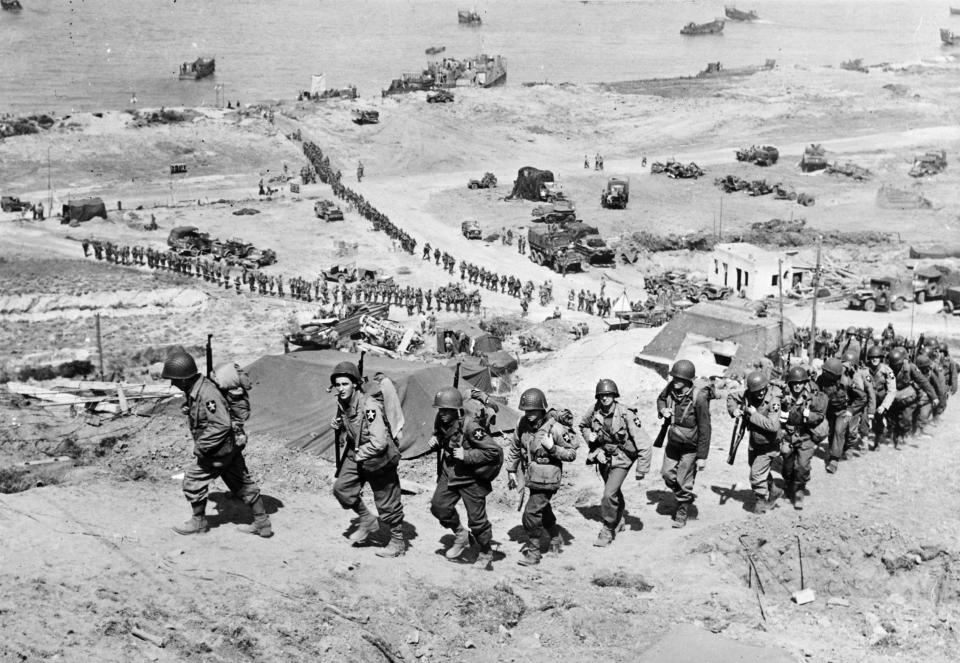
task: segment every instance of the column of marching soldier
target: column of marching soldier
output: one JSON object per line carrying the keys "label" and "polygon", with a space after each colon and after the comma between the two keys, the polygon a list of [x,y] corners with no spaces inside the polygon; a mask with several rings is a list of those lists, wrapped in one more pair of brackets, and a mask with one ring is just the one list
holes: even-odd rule
{"label": "column of marching soldier", "polygon": [[[610,378],[598,381],[592,402],[578,421],[569,410],[551,408],[542,389],[525,389],[518,402],[522,414],[504,450],[490,432],[499,408],[487,395],[474,389],[466,396],[453,386],[437,391],[433,404],[437,411],[429,446],[438,453],[438,480],[431,502],[431,514],[455,535],[445,557],[492,567],[492,528],[486,514],[486,498],[502,465],[506,465],[508,490],[518,488],[518,474],[523,474],[523,527],[527,535],[518,564],[537,565],[544,551],[559,552],[565,543],[550,501],[560,487],[564,464],[575,461],[581,441],[587,445],[586,464],[595,466],[604,488],[600,506],[602,525],[594,546],[608,547],[623,530],[626,511],[622,487],[635,463],[635,479],[643,480],[650,470],[653,447],[664,446],[661,477],[674,496],[673,527],[684,527],[692,511],[696,476],[705,469],[712,439],[710,400],[716,396],[712,383],[698,381],[693,363],[681,359],[671,367],[669,381],[657,397],[657,416],[661,422],[655,441],[643,430],[640,413],[619,403],[620,389]],[[771,378],[769,364],[746,375],[745,388],[728,396],[726,409],[735,418],[733,442],[742,436],[748,441],[747,459],[756,515],[775,507],[783,493],[775,487],[771,470],[779,460],[786,494],[795,509],[802,509],[815,450],[824,442],[827,473],[837,472],[838,463],[869,438],[870,450],[887,440],[898,450],[908,436],[926,437],[957,387],[957,366],[944,345],[926,340],[912,361],[901,346],[885,351],[878,343],[866,349],[866,367],[851,349],[825,359],[820,366],[791,365],[782,376]],[[330,376],[330,389],[336,392],[337,414],[329,423],[343,449],[332,491],[342,507],[357,514],[357,525],[348,538],[352,544],[364,544],[385,524],[390,528],[390,540],[375,553],[383,558],[404,555],[406,548],[399,477],[399,437],[391,399],[367,394],[359,366],[347,360],[337,365]],[[161,374],[186,394],[188,420],[195,442],[195,460],[185,472],[183,490],[194,516],[175,531],[192,534],[208,531],[205,510],[208,483],[219,475],[233,493],[251,506],[254,522],[239,529],[268,538],[274,533],[259,492],[245,465],[243,421],[250,415],[243,374],[234,364],[217,367],[211,379],[200,375],[193,357],[177,346],[170,352]],[[372,492],[376,516],[361,497],[366,486]],[[380,393],[388,394],[394,386],[379,373]],[[465,527],[456,506],[462,500],[466,514]],[[732,463],[737,444],[732,444],[727,461]]]}

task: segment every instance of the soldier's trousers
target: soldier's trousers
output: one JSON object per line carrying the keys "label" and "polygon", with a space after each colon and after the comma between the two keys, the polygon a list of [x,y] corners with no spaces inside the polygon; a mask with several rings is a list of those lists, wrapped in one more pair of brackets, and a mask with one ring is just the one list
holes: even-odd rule
{"label": "soldier's trousers", "polygon": [[748,461],[750,468],[750,484],[757,499],[765,500],[769,497],[772,480],[771,469],[773,462],[780,454],[779,447],[775,445],[768,445],[758,448],[750,447],[748,451]]}
{"label": "soldier's trousers", "polygon": [[925,398],[915,408],[912,425],[912,432],[923,433],[931,422],[933,414],[933,407],[932,402]]}
{"label": "soldier's trousers", "polygon": [[545,528],[549,532],[555,528],[557,523],[551,504],[551,500],[556,491],[531,488],[522,517],[522,524],[529,537],[535,543],[542,535]]}
{"label": "soldier's trousers", "polygon": [[630,468],[613,468],[608,464],[599,465],[599,471],[604,483],[604,489],[601,501],[601,517],[604,524],[611,529],[615,529],[622,519],[625,508],[625,502],[622,490],[622,485],[628,474]]}
{"label": "soldier's trousers", "polygon": [[810,478],[811,464],[817,445],[808,437],[797,446],[792,446],[789,452],[782,455],[782,462],[781,473],[786,483],[796,489],[803,489]]}
{"label": "soldier's trousers", "polygon": [[668,488],[673,491],[678,502],[689,503],[693,501],[696,496],[693,492],[697,470],[696,465],[697,449],[688,450],[676,444],[668,442],[665,447],[661,475]]}
{"label": "soldier's trousers", "polygon": [[431,501],[431,512],[443,526],[455,531],[461,527],[460,517],[456,507],[458,501],[462,500],[466,511],[468,527],[482,550],[489,549],[492,538],[492,527],[486,513],[486,496],[492,491],[489,482],[478,482],[449,486],[445,471],[439,479]]}
{"label": "soldier's trousers", "polygon": [[844,452],[850,445],[851,440],[850,433],[850,429],[852,418],[841,413],[838,415],[828,415],[828,420],[830,435],[829,461],[839,461],[842,457]]}
{"label": "soldier's trousers", "polygon": [[347,457],[343,460],[340,475],[334,483],[333,493],[344,509],[357,510],[362,503],[361,495],[364,484],[368,484],[373,492],[374,501],[380,520],[392,528],[402,525],[403,515],[400,484],[396,465],[385,467],[375,472],[364,472],[355,460],[353,451],[349,449]]}
{"label": "soldier's trousers", "polygon": [[895,438],[902,438],[912,432],[914,414],[917,406],[915,401],[905,403],[894,401],[889,412],[889,421],[892,433]]}
{"label": "soldier's trousers", "polygon": [[241,450],[237,450],[231,455],[222,460],[218,459],[215,464],[208,460],[197,458],[193,464],[185,469],[182,485],[183,492],[187,500],[192,504],[204,501],[207,497],[210,482],[219,477],[223,480],[231,492],[248,504],[252,504],[260,496],[260,488],[250,475]]}

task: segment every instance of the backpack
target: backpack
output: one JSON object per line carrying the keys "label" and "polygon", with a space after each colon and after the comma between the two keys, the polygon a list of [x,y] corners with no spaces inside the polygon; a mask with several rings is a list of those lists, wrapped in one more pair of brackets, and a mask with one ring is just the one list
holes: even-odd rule
{"label": "backpack", "polygon": [[367,393],[367,395],[377,400],[381,405],[388,434],[398,449],[405,423],[400,397],[392,380],[381,373],[377,373]]}
{"label": "backpack", "polygon": [[211,381],[217,386],[227,403],[231,421],[235,425],[241,425],[250,418],[250,405],[249,392],[252,388],[252,382],[247,372],[236,364],[231,362],[221,364],[215,368],[210,377]]}

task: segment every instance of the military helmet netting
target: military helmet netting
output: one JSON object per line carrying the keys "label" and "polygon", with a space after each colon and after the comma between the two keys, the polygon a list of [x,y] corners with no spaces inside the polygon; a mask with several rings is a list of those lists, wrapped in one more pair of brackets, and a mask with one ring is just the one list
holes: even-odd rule
{"label": "military helmet netting", "polygon": [[809,372],[804,366],[793,366],[788,371],[786,377],[786,382],[791,383],[806,382],[809,378]]}
{"label": "military helmet netting", "polygon": [[546,397],[542,390],[535,388],[531,388],[524,391],[520,397],[519,408],[522,411],[530,411],[541,410],[546,411],[548,408]]}
{"label": "military helmet netting", "polygon": [[760,371],[754,371],[746,376],[746,388],[748,392],[753,393],[759,392],[768,387],[769,381],[765,374]]}
{"label": "military helmet netting", "polygon": [[620,396],[617,384],[611,379],[602,379],[598,381],[595,392],[595,396],[598,398],[603,395],[611,395],[616,397]]}
{"label": "military helmet netting", "polygon": [[335,383],[337,377],[345,376],[351,379],[356,385],[360,384],[361,380],[360,374],[357,365],[352,362],[339,362],[334,368],[330,377],[331,385]]}
{"label": "military helmet netting", "polygon": [[688,360],[682,359],[675,362],[669,373],[672,377],[685,380],[692,382],[696,376],[696,370],[694,364]]}
{"label": "military helmet netting", "polygon": [[463,400],[462,395],[459,390],[453,387],[444,387],[437,392],[434,399],[433,406],[435,408],[458,409],[462,409],[463,405]]}
{"label": "military helmet netting", "polygon": [[188,379],[199,374],[195,360],[190,354],[180,348],[168,355],[163,366],[161,377],[165,379]]}

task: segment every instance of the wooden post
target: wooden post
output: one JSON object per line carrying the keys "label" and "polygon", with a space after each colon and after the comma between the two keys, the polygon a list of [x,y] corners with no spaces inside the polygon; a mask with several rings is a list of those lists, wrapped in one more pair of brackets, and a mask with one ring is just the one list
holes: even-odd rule
{"label": "wooden post", "polygon": [[779,367],[781,371],[784,367],[783,355],[784,335],[783,293],[782,283],[783,275],[783,261],[781,257],[778,260],[778,280],[779,302],[779,333],[780,341],[778,354],[779,362]]}
{"label": "wooden post", "polygon": [[99,368],[99,376],[102,381],[104,378],[104,369],[103,352],[101,330],[101,318],[100,313],[95,313],[95,325],[98,354]]}
{"label": "wooden post", "polygon": [[813,295],[811,325],[810,329],[809,354],[808,361],[812,361],[814,354],[816,334],[816,320],[818,292],[820,284],[821,257],[822,241],[822,235],[818,235],[817,244],[816,264],[813,279]]}

